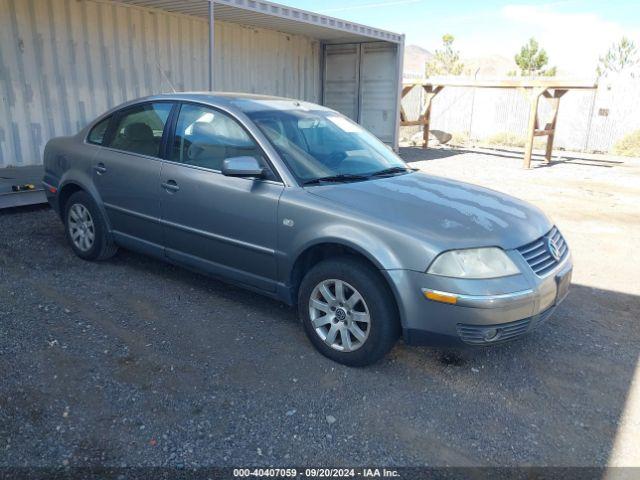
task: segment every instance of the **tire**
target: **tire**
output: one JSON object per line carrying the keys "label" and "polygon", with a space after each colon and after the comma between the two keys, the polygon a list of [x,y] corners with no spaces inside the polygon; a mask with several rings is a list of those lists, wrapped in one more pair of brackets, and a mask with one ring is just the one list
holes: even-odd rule
{"label": "tire", "polygon": [[117,253],[118,247],[109,239],[107,226],[103,216],[92,197],[83,191],[77,191],[68,199],[64,207],[64,221],[66,237],[75,254],[82,259],[91,261],[108,259]]}
{"label": "tire", "polygon": [[[341,364],[360,367],[372,364],[384,357],[398,339],[400,332],[400,325],[395,301],[380,273],[365,261],[349,256],[343,256],[333,259],[325,260],[317,264],[306,274],[301,283],[298,294],[298,309],[307,336],[316,349],[325,356]],[[340,288],[344,294],[339,293]]]}

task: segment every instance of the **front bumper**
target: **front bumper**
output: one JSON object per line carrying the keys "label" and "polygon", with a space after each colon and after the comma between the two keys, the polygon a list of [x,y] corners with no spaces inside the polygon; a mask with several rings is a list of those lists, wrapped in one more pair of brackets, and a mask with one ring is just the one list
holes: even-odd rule
{"label": "front bumper", "polygon": [[[550,317],[557,305],[563,301],[568,291],[573,266],[570,253],[555,269],[543,277],[539,277],[522,265],[522,274],[513,277],[485,280],[466,280],[445,278],[407,270],[389,270],[384,272],[391,284],[398,302],[402,321],[405,342],[409,344],[448,345],[490,345],[516,339],[533,330]],[[456,296],[456,304],[451,304],[430,300],[424,295],[429,292]]]}

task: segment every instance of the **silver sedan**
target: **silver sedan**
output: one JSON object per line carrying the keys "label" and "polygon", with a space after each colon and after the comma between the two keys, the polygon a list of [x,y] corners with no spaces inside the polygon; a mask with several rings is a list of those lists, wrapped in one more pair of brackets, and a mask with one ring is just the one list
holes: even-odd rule
{"label": "silver sedan", "polygon": [[134,250],[220,278],[296,306],[308,338],[322,354],[346,365],[363,366],[382,358],[401,334],[411,344],[489,345],[516,339],[540,325],[566,296],[571,279],[572,257],[561,233],[540,210],[522,201],[484,188],[416,172],[369,132],[339,113],[311,103],[283,98],[236,94],[191,93],[153,96],[130,102],[105,113],[73,137],[53,138],[44,153],[44,182],[50,203],[64,222],[70,246],[84,260],[102,260],[114,255],[119,247]]}

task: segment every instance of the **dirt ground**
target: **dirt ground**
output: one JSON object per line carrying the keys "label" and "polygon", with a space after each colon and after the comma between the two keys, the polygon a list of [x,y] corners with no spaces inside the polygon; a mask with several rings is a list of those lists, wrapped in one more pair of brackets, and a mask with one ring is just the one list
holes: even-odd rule
{"label": "dirt ground", "polygon": [[575,262],[574,285],[567,299],[545,325],[521,341],[486,349],[453,351],[398,345],[384,361],[367,369],[352,369],[337,365],[317,354],[305,339],[294,311],[276,302],[164,263],[125,251],[105,263],[87,263],[75,257],[66,243],[60,221],[48,208],[17,209],[0,215],[0,466],[244,466],[248,465],[383,466],[477,466],[510,465],[599,466],[640,464],[640,321],[640,160],[570,155],[550,165],[522,171],[519,152],[410,148],[400,152],[407,161],[426,172],[476,183],[526,199],[549,213],[570,243]]}

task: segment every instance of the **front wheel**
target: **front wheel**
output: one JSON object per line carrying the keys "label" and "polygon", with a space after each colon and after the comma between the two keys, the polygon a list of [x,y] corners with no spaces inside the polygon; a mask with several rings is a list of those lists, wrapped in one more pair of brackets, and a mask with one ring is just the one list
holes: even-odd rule
{"label": "front wheel", "polygon": [[392,348],[399,335],[399,324],[397,311],[394,300],[379,272],[367,263],[356,258],[346,256],[320,262],[307,273],[300,286],[298,302],[300,315],[307,335],[316,348],[324,355],[340,363],[351,366],[366,366],[379,360]]}

